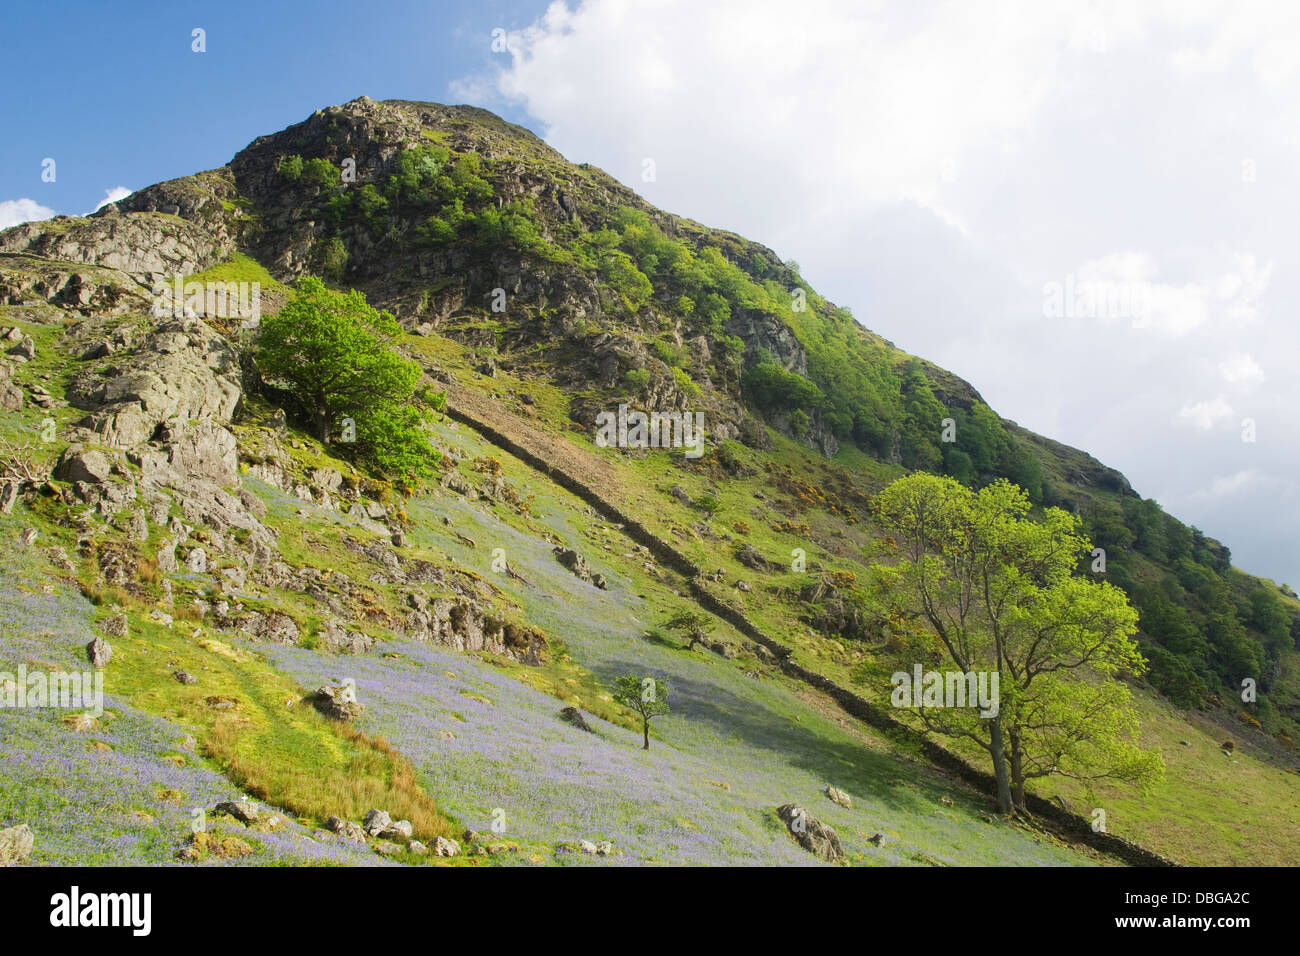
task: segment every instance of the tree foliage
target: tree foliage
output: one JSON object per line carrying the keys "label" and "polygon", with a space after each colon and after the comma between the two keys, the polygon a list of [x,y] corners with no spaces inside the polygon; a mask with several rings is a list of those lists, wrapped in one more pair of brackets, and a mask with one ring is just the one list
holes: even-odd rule
{"label": "tree foliage", "polygon": [[1129,691],[1116,675],[1141,673],[1146,665],[1133,640],[1139,617],[1118,587],[1074,575],[1081,554],[1091,551],[1076,515],[1048,508],[1037,522],[1029,518],[1031,503],[1025,491],[1001,479],[974,492],[951,478],[918,473],[896,480],[876,498],[876,511],[882,523],[899,540],[901,559],[895,567],[875,566],[878,583],[901,614],[918,620],[923,635],[963,672],[997,674],[1001,699],[993,716],[963,709],[923,708],[919,714],[929,730],[971,739],[991,754],[1001,809],[1023,808],[1027,781],[1055,773],[1085,779],[1114,778],[1147,787],[1163,770],[1159,755],[1142,751],[1136,744],[1137,722],[1127,704]]}
{"label": "tree foliage", "polygon": [[360,460],[388,477],[410,479],[431,475],[438,456],[430,446],[422,426],[430,408],[436,407],[443,398],[417,388],[422,373],[416,363],[400,356],[392,346],[401,329],[390,314],[373,309],[358,290],[345,293],[329,290],[319,278],[304,276],[279,313],[262,320],[256,361],[264,381],[288,391],[309,418],[316,437],[324,443],[337,438],[337,450]]}
{"label": "tree foliage", "polygon": [[642,718],[643,728],[643,749],[649,750],[649,723],[652,718],[670,711],[667,702],[669,690],[667,684],[652,677],[624,676],[616,679],[612,689],[612,697],[616,702],[633,710]]}
{"label": "tree foliage", "polygon": [[682,610],[670,617],[663,625],[670,630],[676,631],[687,637],[688,641],[687,650],[691,650],[698,644],[704,641],[713,627],[713,619],[705,614],[688,610]]}

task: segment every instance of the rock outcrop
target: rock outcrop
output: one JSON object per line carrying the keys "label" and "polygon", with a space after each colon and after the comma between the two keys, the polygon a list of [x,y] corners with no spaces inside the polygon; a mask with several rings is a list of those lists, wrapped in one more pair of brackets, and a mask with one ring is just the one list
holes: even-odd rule
{"label": "rock outcrop", "polygon": [[795,804],[786,804],[778,808],[778,814],[798,843],[807,851],[828,862],[835,862],[843,858],[844,854],[838,836],[833,828],[817,820],[802,807]]}

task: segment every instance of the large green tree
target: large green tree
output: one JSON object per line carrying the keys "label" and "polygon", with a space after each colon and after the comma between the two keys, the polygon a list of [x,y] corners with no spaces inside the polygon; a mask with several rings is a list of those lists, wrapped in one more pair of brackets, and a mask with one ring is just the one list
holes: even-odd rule
{"label": "large green tree", "polygon": [[437,407],[442,399],[417,388],[422,374],[418,364],[397,354],[393,343],[402,331],[391,314],[373,309],[360,291],[341,292],[328,289],[319,278],[303,277],[279,313],[262,321],[256,359],[263,380],[290,392],[310,420],[315,437],[326,443],[337,437],[342,450],[360,458],[388,477],[411,478],[428,474],[437,458],[421,427],[429,407]]}
{"label": "large green tree", "polygon": [[1081,556],[1092,550],[1075,515],[1048,508],[1039,520],[1030,519],[1031,501],[1022,489],[1001,479],[975,492],[952,479],[918,472],[892,483],[876,498],[876,512],[900,545],[900,559],[895,566],[876,565],[876,576],[899,611],[917,621],[922,639],[933,644],[963,673],[997,674],[1000,699],[992,715],[971,708],[920,707],[919,714],[928,730],[969,739],[990,753],[1001,811],[1024,807],[1026,782],[1052,773],[1088,780],[1111,778],[1146,786],[1164,772],[1160,756],[1137,747],[1137,721],[1129,705],[1128,687],[1115,677],[1122,672],[1141,673],[1146,664],[1133,641],[1138,615],[1119,588],[1074,574]]}

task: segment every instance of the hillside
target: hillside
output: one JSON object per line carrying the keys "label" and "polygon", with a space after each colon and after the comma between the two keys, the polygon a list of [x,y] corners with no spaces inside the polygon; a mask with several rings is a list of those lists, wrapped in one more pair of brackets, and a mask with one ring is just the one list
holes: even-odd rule
{"label": "hillside", "polygon": [[[57,670],[84,666],[88,642],[108,638],[107,712],[90,721],[30,708],[0,723],[0,828],[26,823],[37,835],[32,862],[90,861],[419,862],[455,843],[458,863],[815,863],[776,812],[792,802],[834,827],[851,864],[1286,863],[1297,840],[1300,604],[1290,590],[1233,568],[1229,550],[1140,497],[1117,470],[996,415],[971,385],[871,333],[760,244],[663,213],[596,168],[572,165],[532,134],[479,109],[361,98],[252,143],[224,167],[147,188],[86,218],[30,223],[0,233],[0,328],[14,343],[0,372],[4,479],[0,531],[8,549],[0,607],[0,662]],[[1145,745],[1162,753],[1167,775],[1151,794],[1049,777],[1031,819],[993,817],[975,753],[918,743],[905,715],[888,715],[889,674],[916,659],[914,646],[865,584],[891,543],[870,515],[874,494],[911,470],[937,471],[974,485],[1002,476],[1024,486],[1037,506],[1074,510],[1106,557],[1105,573],[1139,608],[1148,675],[1132,679]],[[402,325],[400,346],[448,402],[430,434],[443,466],[435,481],[405,488],[385,481],[315,432],[305,411],[258,375],[255,324],[238,315],[157,314],[159,282],[260,283],[262,315],[274,314],[305,275],[358,291]],[[703,415],[701,451],[603,447],[598,415],[620,405]],[[640,722],[608,692],[615,677],[651,673],[668,682],[671,711],[652,724],[653,748],[640,750]],[[201,840],[190,832],[191,811],[246,795],[270,807],[252,824],[225,813]],[[675,612],[704,610],[717,624],[704,648],[687,651],[664,624]],[[360,844],[349,829],[375,807],[411,822],[413,832]],[[352,685],[362,709],[311,696],[319,688]],[[1091,808],[1107,808],[1110,835],[1090,832]],[[1237,697],[1245,677],[1259,684],[1255,702]],[[828,785],[851,795],[848,807],[825,796]],[[590,731],[560,715],[577,707]]]}

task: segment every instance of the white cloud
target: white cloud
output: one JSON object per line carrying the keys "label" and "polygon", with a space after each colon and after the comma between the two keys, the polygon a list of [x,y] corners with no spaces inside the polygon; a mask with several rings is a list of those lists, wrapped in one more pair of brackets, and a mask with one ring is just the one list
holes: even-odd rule
{"label": "white cloud", "polygon": [[[554,2],[535,26],[511,34],[512,66],[498,77],[497,93],[520,101],[547,124],[547,139],[564,153],[594,146],[612,174],[639,187],[642,158],[656,158],[659,180],[647,193],[680,208],[682,197],[737,173],[766,183],[764,201],[784,207],[793,199],[807,218],[892,202],[911,200],[949,220],[961,220],[944,196],[948,182],[970,148],[1011,144],[1042,106],[1061,55],[1057,48],[1082,22],[1067,3],[1028,4],[1017,10],[950,2],[900,18],[885,15],[886,5],[806,0],[795,10],[784,0],[730,0],[701,4],[686,0],[662,0],[656,3],[593,2],[574,8]],[[483,93],[471,80],[454,90],[460,95]]]}
{"label": "white cloud", "polygon": [[1252,356],[1246,353],[1237,353],[1229,356],[1218,365],[1224,379],[1227,383],[1235,385],[1252,386],[1262,383],[1266,378],[1265,373]]}
{"label": "white cloud", "polygon": [[47,208],[30,199],[21,199],[0,201],[0,230],[25,222],[47,219],[55,215],[54,210]]}
{"label": "white cloud", "polygon": [[[808,281],[880,334],[968,378],[1000,413],[1090,452],[1187,510],[1177,515],[1228,541],[1248,569],[1253,558],[1287,566],[1258,569],[1300,581],[1300,555],[1277,542],[1300,537],[1300,494],[1275,508],[1259,496],[1195,497],[1225,471],[1254,470],[1269,493],[1284,486],[1299,451],[1286,415],[1300,404],[1300,376],[1264,376],[1260,363],[1300,352],[1300,278],[1275,267],[1295,244],[1291,228],[1300,211],[1300,6],[1230,0],[1093,0],[937,0],[933,3],[758,0],[569,0],[513,34],[498,71],[468,77],[452,91],[458,99],[529,114],[528,123],[571,160],[601,166],[663,209],[753,238],[800,262]],[[1128,283],[1147,294],[1145,309],[1092,320],[1044,314],[1044,286],[1069,277]],[[1259,421],[1260,442],[1224,445],[1200,435],[1234,416],[1233,403]],[[655,182],[640,180],[645,157],[656,160]]]}
{"label": "white cloud", "polygon": [[125,198],[131,194],[132,190],[122,186],[116,186],[106,191],[105,198],[94,208],[97,210],[108,204]]}
{"label": "white cloud", "polygon": [[[1214,254],[1200,258],[1223,260],[1217,268],[1225,270],[1205,282],[1175,283],[1159,280],[1160,269],[1151,253],[1126,250],[1086,262],[1075,270],[1071,286],[1076,298],[1075,315],[1113,321],[1126,321],[1132,328],[1149,330],[1169,338],[1185,337],[1217,318],[1226,326],[1250,324],[1259,315],[1259,303],[1267,290],[1273,269],[1272,261],[1261,267],[1250,253]],[[1213,272],[1214,266],[1207,262],[1203,268]]]}
{"label": "white cloud", "polygon": [[1257,479],[1256,473],[1252,470],[1243,470],[1232,475],[1215,479],[1209,490],[1210,495],[1217,497],[1234,494]]}
{"label": "white cloud", "polygon": [[1215,425],[1231,416],[1233,412],[1231,405],[1227,403],[1223,396],[1219,396],[1213,399],[1183,406],[1178,413],[1179,420],[1187,422],[1202,430],[1209,430]]}

